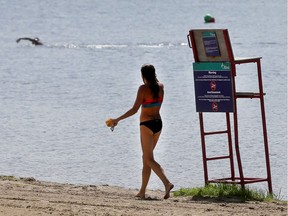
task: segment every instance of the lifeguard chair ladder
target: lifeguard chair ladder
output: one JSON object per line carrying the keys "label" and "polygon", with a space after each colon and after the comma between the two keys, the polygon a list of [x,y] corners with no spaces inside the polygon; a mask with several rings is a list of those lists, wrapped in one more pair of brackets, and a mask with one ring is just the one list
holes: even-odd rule
{"label": "lifeguard chair ladder", "polygon": [[[195,63],[216,62],[230,62],[231,67],[232,89],[234,107],[233,112],[235,154],[236,154],[239,173],[239,177],[235,176],[233,156],[232,137],[231,131],[230,116],[229,112],[226,112],[226,119],[227,129],[223,131],[206,132],[204,128],[203,112],[199,112],[199,117],[201,137],[202,151],[204,174],[205,184],[212,183],[224,183],[239,184],[244,188],[246,184],[267,181],[269,193],[272,194],[272,182],[271,177],[269,153],[267,133],[264,100],[265,93],[263,91],[260,57],[244,58],[234,58],[231,43],[227,29],[195,29],[189,31],[189,34],[187,35],[189,47],[192,48],[194,57]],[[262,127],[267,174],[266,178],[257,178],[245,177],[243,171],[239,146],[239,141],[237,99],[241,98],[255,98],[260,100],[262,123]],[[235,81],[236,73],[236,65],[244,64],[246,63],[257,63],[257,68],[259,92],[256,93],[252,92],[236,92],[236,85]],[[214,157],[207,158],[206,149],[205,137],[208,136],[218,134],[224,134],[227,133],[229,154],[224,156]],[[221,159],[229,159],[230,163],[230,170],[231,176],[227,178],[213,179],[209,179],[207,161],[220,160]],[[204,45],[203,34],[212,32],[215,36],[218,53],[215,55],[207,55],[207,44]]]}

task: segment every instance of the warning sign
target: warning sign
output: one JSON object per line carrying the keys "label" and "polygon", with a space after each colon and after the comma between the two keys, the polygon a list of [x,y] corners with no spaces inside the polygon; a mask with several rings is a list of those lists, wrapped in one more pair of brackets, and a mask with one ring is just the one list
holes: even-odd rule
{"label": "warning sign", "polygon": [[233,100],[233,96],[231,75],[231,71],[230,62],[206,62],[204,63],[193,63],[194,79],[195,88],[196,110],[198,112],[234,112]]}

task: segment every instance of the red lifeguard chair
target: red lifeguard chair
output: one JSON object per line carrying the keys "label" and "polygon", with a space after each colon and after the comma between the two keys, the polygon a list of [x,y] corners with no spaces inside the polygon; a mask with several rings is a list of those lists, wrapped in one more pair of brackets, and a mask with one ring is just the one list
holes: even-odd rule
{"label": "red lifeguard chair", "polygon": [[[243,58],[234,58],[231,43],[227,29],[195,29],[189,31],[189,34],[187,35],[189,47],[192,48],[195,62],[193,65],[194,69],[194,77],[195,87],[200,88],[194,90],[201,92],[201,87],[205,86],[205,82],[210,82],[210,86],[206,85],[209,90],[203,96],[203,91],[196,96],[196,109],[199,115],[203,162],[205,184],[212,183],[225,183],[240,184],[243,188],[247,184],[267,181],[269,193],[272,194],[272,185],[268,143],[265,112],[264,101],[264,96],[261,69],[261,57]],[[262,128],[267,175],[263,178],[248,177],[244,176],[241,159],[239,142],[238,119],[237,100],[244,98],[256,99],[260,100]],[[236,92],[236,65],[246,64],[248,63],[256,63],[257,67],[258,83],[259,92]],[[228,142],[228,155],[213,157],[207,157],[206,150],[206,136],[216,135],[214,134],[227,134]],[[204,124],[204,120],[203,116],[205,112],[225,112],[227,129],[222,131],[205,131]],[[208,170],[208,161],[222,160],[223,159],[229,159],[230,165],[230,176],[226,178],[209,179]],[[234,139],[235,153],[237,160],[239,176],[235,176],[232,139],[230,112],[233,113]],[[228,89],[231,88],[231,95],[217,95],[212,86],[216,86],[218,81],[224,87],[229,84]],[[218,79],[213,79],[213,75],[208,75],[207,72],[216,71]],[[229,70],[224,70],[225,66]]]}

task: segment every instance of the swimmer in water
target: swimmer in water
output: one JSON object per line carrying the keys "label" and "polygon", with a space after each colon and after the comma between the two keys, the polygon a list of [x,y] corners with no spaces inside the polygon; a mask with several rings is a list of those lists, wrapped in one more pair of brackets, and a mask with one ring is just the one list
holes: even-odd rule
{"label": "swimmer in water", "polygon": [[23,38],[19,38],[15,41],[18,43],[22,40],[27,40],[31,41],[33,45],[43,45],[43,44],[38,37],[32,38],[25,37]]}

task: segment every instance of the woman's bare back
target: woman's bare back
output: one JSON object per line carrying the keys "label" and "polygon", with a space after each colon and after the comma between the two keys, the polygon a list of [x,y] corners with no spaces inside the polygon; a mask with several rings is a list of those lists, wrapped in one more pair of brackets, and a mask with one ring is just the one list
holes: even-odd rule
{"label": "woman's bare back", "polygon": [[[150,107],[147,108],[142,106],[141,110],[140,121],[140,122],[154,119],[158,119],[162,117],[160,115],[161,103],[160,106],[156,106]],[[146,101],[153,100],[153,95],[151,90],[148,85],[142,85],[144,86],[143,91],[143,101]],[[164,88],[163,84],[159,83],[159,91],[158,98],[161,98],[163,101],[164,95]]]}

